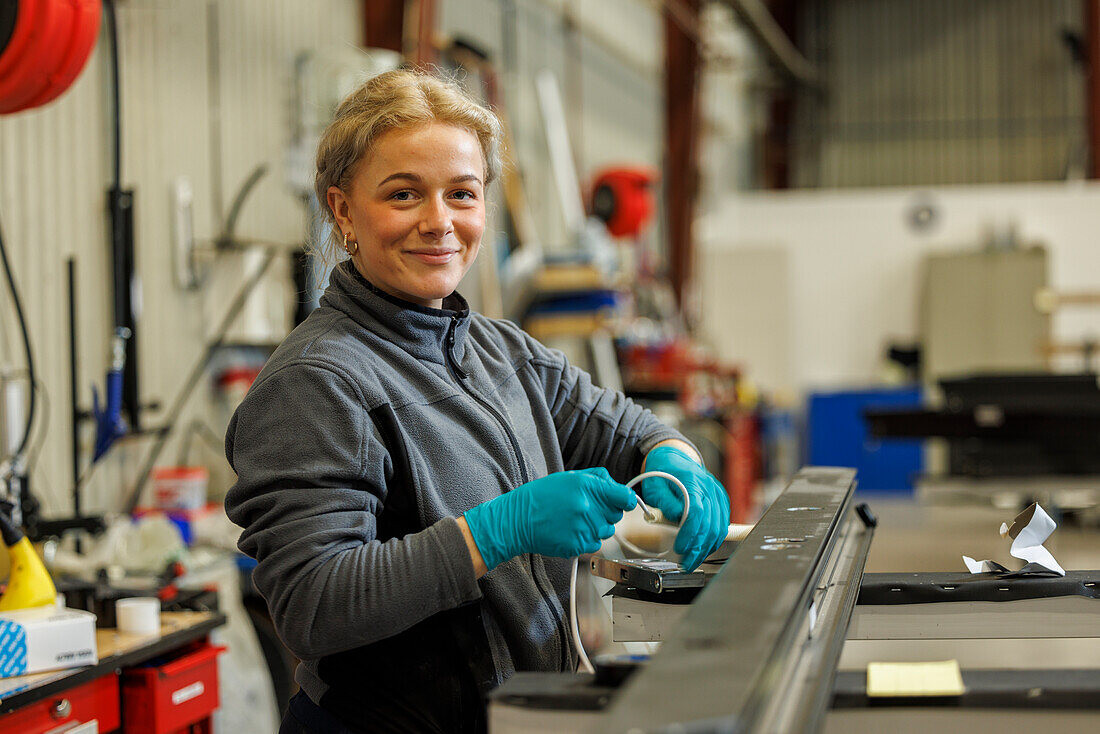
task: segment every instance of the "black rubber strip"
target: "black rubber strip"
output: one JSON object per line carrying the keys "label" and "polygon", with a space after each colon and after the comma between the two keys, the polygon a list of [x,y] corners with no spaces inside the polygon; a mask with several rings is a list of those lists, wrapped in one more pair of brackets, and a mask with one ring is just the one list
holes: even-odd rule
{"label": "black rubber strip", "polygon": [[1095,710],[1100,708],[1100,670],[1016,669],[1012,670],[961,670],[965,691],[961,696],[945,697],[867,697],[866,692],[866,671],[840,671],[835,677],[832,709],[856,709],[876,707],[948,707],[954,709],[978,708],[991,709],[1058,709]]}
{"label": "black rubber strip", "polygon": [[1100,571],[1068,571],[1064,577],[1047,577],[1039,576],[1011,577],[993,573],[974,574],[947,572],[919,573],[874,573],[864,574],[857,604],[863,605],[885,605],[942,602],[1008,601],[1065,596],[1078,596],[1100,600]]}

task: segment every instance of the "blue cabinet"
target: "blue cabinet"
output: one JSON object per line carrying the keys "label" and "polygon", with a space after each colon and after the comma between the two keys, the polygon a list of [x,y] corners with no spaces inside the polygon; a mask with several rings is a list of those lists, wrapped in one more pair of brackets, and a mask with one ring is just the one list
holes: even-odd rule
{"label": "blue cabinet", "polygon": [[812,393],[808,400],[807,433],[807,463],[812,465],[851,467],[857,469],[857,479],[860,490],[912,492],[914,478],[924,470],[923,440],[882,440],[869,437],[863,413],[867,409],[919,407],[924,403],[920,386],[901,387]]}

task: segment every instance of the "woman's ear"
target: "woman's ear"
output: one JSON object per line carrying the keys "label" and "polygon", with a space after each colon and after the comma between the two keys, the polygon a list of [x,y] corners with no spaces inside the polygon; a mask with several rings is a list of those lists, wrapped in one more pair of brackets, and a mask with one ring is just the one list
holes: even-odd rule
{"label": "woman's ear", "polygon": [[337,224],[343,232],[347,233],[353,231],[350,215],[350,204],[347,197],[339,187],[334,185],[329,187],[327,194],[327,204],[333,214]]}

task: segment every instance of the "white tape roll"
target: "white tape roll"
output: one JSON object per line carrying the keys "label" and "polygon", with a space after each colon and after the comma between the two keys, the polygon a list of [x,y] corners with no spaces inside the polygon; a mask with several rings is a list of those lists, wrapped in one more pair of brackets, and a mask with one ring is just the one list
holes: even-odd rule
{"label": "white tape roll", "polygon": [[116,602],[116,625],[118,630],[125,633],[147,635],[160,634],[160,600],[152,597],[123,598]]}

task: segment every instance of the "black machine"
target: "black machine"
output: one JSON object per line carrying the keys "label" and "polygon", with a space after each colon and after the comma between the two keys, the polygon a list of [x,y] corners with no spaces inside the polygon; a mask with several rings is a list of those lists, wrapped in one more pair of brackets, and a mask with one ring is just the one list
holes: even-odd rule
{"label": "black machine", "polygon": [[949,474],[962,477],[1019,477],[1061,475],[1100,475],[1100,378],[1095,374],[1058,375],[1044,374],[977,375],[939,381],[943,394],[942,408],[921,410],[870,410],[865,412],[870,434],[878,438],[945,438],[949,446]]}

